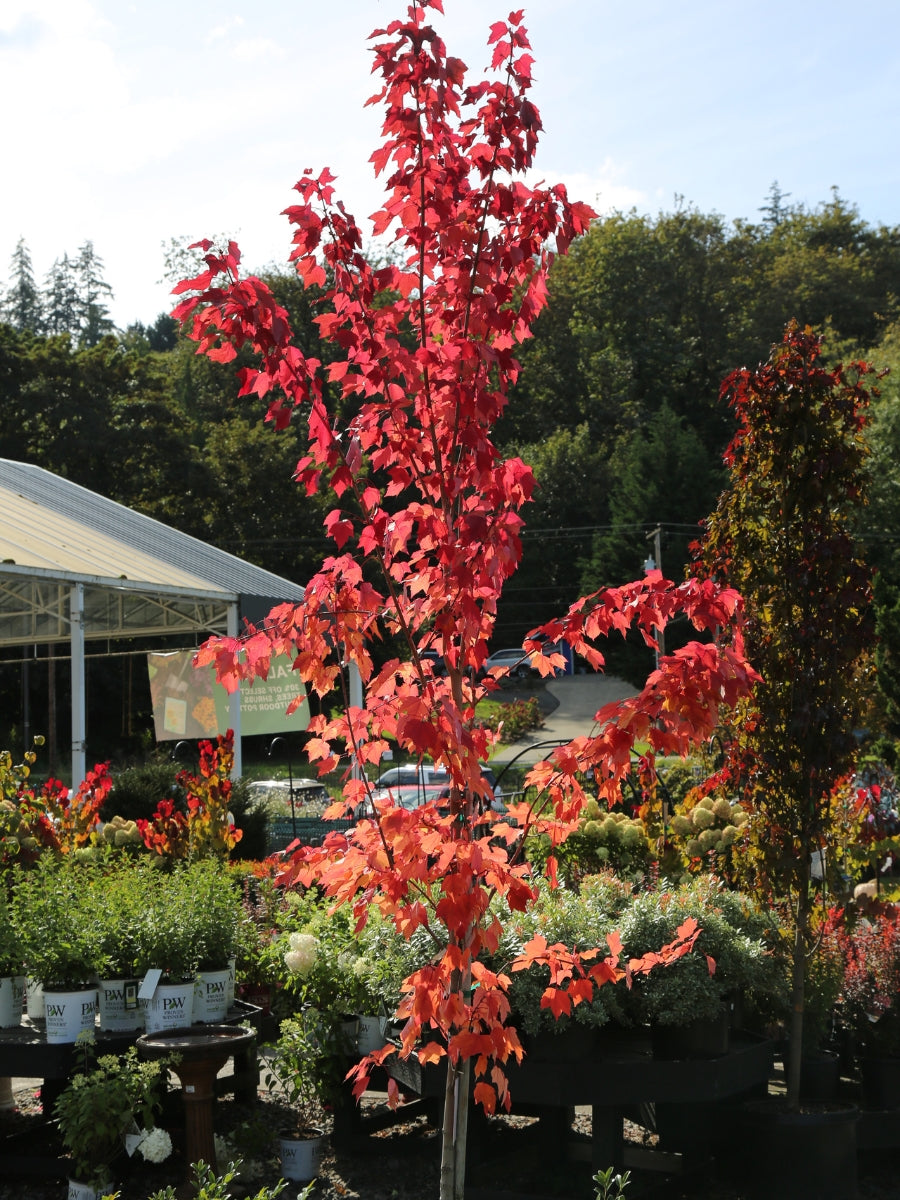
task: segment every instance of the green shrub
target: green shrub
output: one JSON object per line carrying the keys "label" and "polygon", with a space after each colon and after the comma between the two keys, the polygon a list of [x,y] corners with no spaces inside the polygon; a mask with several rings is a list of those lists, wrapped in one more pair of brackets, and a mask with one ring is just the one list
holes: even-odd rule
{"label": "green shrub", "polygon": [[106,822],[116,814],[126,820],[149,819],[153,814],[159,802],[164,799],[172,800],[180,811],[185,811],[184,793],[174,779],[183,765],[165,758],[126,768],[114,775],[113,786],[101,810],[101,817]]}
{"label": "green shrub", "polygon": [[[626,878],[636,881],[643,878],[653,860],[653,850],[642,822],[620,811],[610,812],[601,809],[595,800],[589,800],[585,805],[579,827],[555,851],[560,876],[571,886],[585,877],[609,869]],[[542,869],[551,850],[550,838],[546,835],[538,835],[528,839],[525,853],[532,864]]]}

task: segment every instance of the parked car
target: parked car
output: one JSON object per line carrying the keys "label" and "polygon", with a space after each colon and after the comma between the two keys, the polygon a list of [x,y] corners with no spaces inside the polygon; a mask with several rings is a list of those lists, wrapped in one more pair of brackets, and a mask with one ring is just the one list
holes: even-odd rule
{"label": "parked car", "polygon": [[365,800],[356,807],[354,814],[356,821],[373,815],[373,806],[376,801],[391,799],[397,805],[410,811],[430,801],[439,799],[447,786],[444,782],[432,784],[405,784],[374,788],[370,800]]}
{"label": "parked car", "polygon": [[400,786],[427,786],[431,784],[443,784],[449,782],[450,777],[446,769],[437,767],[429,763],[417,763],[411,762],[387,769],[378,776],[375,782],[375,788],[384,788]]}
{"label": "parked car", "polygon": [[495,651],[488,657],[479,672],[479,678],[484,678],[495,668],[508,668],[510,678],[522,680],[539,674],[531,664],[530,656],[521,648],[508,648]]}
{"label": "parked car", "polygon": [[[423,795],[428,799],[433,799],[443,791],[447,794],[450,784],[450,777],[446,769],[427,763],[408,763],[383,771],[376,780],[374,786],[378,789],[388,789],[392,791],[404,791],[408,788]],[[492,807],[497,811],[503,811],[503,793],[498,785],[494,771],[487,763],[480,763],[481,773],[495,795]],[[408,808],[414,805],[403,805]]]}
{"label": "parked car", "polygon": [[431,664],[433,677],[444,677],[447,673],[447,668],[443,656],[436,650],[432,649],[428,649],[421,652],[420,658],[423,662],[427,661]]}

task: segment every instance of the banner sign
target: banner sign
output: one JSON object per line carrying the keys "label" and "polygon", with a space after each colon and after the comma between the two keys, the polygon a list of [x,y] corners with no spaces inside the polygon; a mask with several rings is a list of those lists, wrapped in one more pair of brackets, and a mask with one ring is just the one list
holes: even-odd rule
{"label": "banner sign", "polygon": [[[209,738],[225,733],[230,726],[229,693],[216,681],[214,667],[193,668],[193,650],[167,653],[149,653],[147,657],[156,738],[158,742],[171,740]],[[306,730],[309,720],[309,709],[303,686],[291,668],[291,661],[284,655],[272,659],[267,679],[241,684],[241,735],[272,734]],[[288,704],[299,694],[304,696],[303,702],[290,717],[285,715]]]}

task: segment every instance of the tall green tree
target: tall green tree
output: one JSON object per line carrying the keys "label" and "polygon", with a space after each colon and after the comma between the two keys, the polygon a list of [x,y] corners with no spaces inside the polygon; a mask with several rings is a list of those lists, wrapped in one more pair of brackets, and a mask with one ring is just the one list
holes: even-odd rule
{"label": "tall green tree", "polygon": [[758,871],[757,884],[776,896],[791,896],[795,916],[788,1099],[798,1104],[807,954],[812,950],[810,856],[828,846],[832,797],[837,781],[853,767],[862,701],[853,669],[872,642],[869,573],[853,537],[859,507],[864,501],[868,447],[864,436],[868,395],[862,381],[872,368],[856,363],[827,372],[820,364],[821,340],[792,322],[767,363],[756,370],[739,369],[724,382],[723,395],[735,413],[739,427],[726,455],[731,480],[711,518],[701,548],[701,564],[712,576],[740,590],[747,608],[747,655],[762,677],[751,700],[735,714],[731,783],[753,815],[753,855]]}
{"label": "tall green tree", "polygon": [[35,281],[30,252],[24,238],[20,238],[11,258],[9,280],[3,307],[3,318],[19,332],[29,331],[33,333],[40,331],[42,319],[41,297]]}
{"label": "tall green tree", "polygon": [[616,586],[633,576],[648,555],[647,533],[659,525],[663,527],[661,566],[668,578],[681,579],[689,559],[688,547],[697,537],[700,521],[713,506],[724,477],[695,431],[665,403],[643,428],[623,439],[610,458],[609,471],[612,478],[609,528],[595,535],[590,554],[581,561],[581,590],[592,590],[601,586]]}
{"label": "tall green tree", "polygon": [[888,375],[881,381],[878,398],[873,401],[870,434],[872,453],[870,467],[869,503],[860,520],[859,532],[866,548],[867,558],[875,570],[874,604],[877,638],[875,653],[876,685],[880,700],[878,716],[883,737],[880,749],[896,766],[900,741],[900,322],[895,322],[886,332],[879,345],[870,352],[873,360]]}
{"label": "tall green tree", "polygon": [[590,545],[593,527],[608,522],[611,472],[601,446],[587,422],[573,429],[559,428],[542,441],[507,447],[507,453],[517,453],[533,470],[537,485],[527,510],[528,522],[522,534],[522,561],[514,579],[509,583],[499,602],[494,638],[495,646],[520,646],[529,631],[578,598],[578,575],[574,565]]}
{"label": "tall green tree", "polygon": [[112,287],[103,278],[103,260],[96,252],[92,241],[88,240],[80,247],[75,265],[78,293],[79,321],[78,340],[81,345],[89,347],[94,346],[104,337],[112,333],[115,327],[109,314],[108,303],[113,297]]}
{"label": "tall green tree", "polygon": [[55,260],[45,279],[43,294],[42,332],[50,336],[66,334],[77,340],[80,329],[81,313],[75,264],[65,253],[61,258]]}

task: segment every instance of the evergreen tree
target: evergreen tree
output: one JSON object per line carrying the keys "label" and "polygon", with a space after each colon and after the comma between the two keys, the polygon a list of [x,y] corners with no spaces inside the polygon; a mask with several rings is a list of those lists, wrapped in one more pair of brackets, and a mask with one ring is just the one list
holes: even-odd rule
{"label": "evergreen tree", "polygon": [[658,525],[663,525],[662,554],[665,577],[678,581],[684,576],[689,544],[696,539],[700,521],[714,504],[722,479],[721,471],[716,469],[696,432],[664,404],[644,428],[625,439],[610,460],[610,473],[613,481],[610,498],[611,529],[595,536],[590,557],[582,564],[581,591],[589,591],[608,586],[618,586],[632,578],[648,555],[647,532]]}
{"label": "evergreen tree", "polygon": [[76,265],[79,311],[79,341],[82,346],[89,347],[96,345],[103,337],[114,332],[114,325],[110,317],[106,301],[113,298],[112,287],[102,278],[103,261],[95,251],[92,241],[88,240],[80,247]]}
{"label": "evergreen tree", "polygon": [[31,256],[24,238],[20,238],[10,261],[10,281],[3,308],[4,319],[19,332],[29,331],[34,333],[40,331],[42,318],[40,294],[35,282]]}
{"label": "evergreen tree", "polygon": [[51,336],[68,333],[76,340],[79,334],[80,316],[80,306],[75,265],[65,252],[62,257],[55,260],[51,269],[46,275],[43,293],[43,312],[42,331]]}

